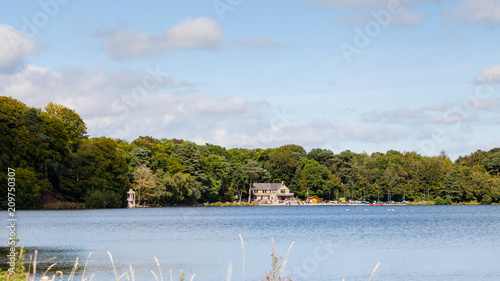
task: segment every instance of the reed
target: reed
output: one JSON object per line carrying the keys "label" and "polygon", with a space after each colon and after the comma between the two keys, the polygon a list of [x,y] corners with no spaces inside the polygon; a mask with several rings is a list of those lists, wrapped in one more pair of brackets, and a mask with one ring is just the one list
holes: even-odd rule
{"label": "reed", "polygon": [[[41,277],[37,280],[37,268],[40,262],[53,261],[55,257],[49,259],[38,261],[38,251],[35,251],[34,255],[30,255],[30,262],[28,267],[28,271],[23,274],[10,275],[0,272],[0,281],[50,281],[74,281],[77,276],[81,274],[80,281],[92,281],[95,275],[94,273],[88,278],[84,277],[86,276],[88,263],[91,257],[93,252],[90,252],[84,265],[79,262],[79,258],[76,258],[75,262],[68,276],[65,276],[63,272],[59,270],[55,271],[50,278],[50,271],[56,269],[57,263],[51,264],[45,271]],[[285,277],[285,271],[291,250],[296,242],[292,242],[288,249],[285,260],[281,263],[282,257],[276,256],[274,245],[274,239],[271,238],[272,251],[271,256],[272,258],[271,269],[265,274],[264,281],[293,281],[294,279]],[[116,281],[121,281],[125,276],[128,281],[135,281],[134,270],[130,264],[129,270],[119,276],[111,253],[108,251],[109,256]],[[153,257],[158,268],[158,274],[151,269],[151,272],[156,281],[164,281],[160,262],[157,257]],[[242,250],[242,258],[243,262],[242,267],[242,280],[245,281],[245,246],[243,238],[239,233]],[[227,273],[226,281],[231,281],[231,277],[233,264],[229,262]],[[22,270],[24,270],[24,263],[23,248],[21,248],[18,258],[22,266]],[[373,270],[369,279],[372,280],[380,264],[378,263]],[[185,276],[184,272],[180,271],[179,280],[184,281]],[[174,281],[172,271],[170,267],[170,281]],[[195,281],[196,272],[191,276],[190,281]],[[32,269],[33,273],[29,274]]]}

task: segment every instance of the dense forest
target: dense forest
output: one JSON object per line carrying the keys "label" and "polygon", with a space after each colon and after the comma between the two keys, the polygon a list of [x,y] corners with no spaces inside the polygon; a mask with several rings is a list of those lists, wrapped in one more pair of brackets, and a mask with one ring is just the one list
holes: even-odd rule
{"label": "dense forest", "polygon": [[[488,204],[500,202],[500,147],[485,152],[479,150],[469,155],[460,157],[454,163],[444,154],[430,157],[411,152],[388,151],[384,153],[360,154],[347,150],[336,154],[330,150],[317,148],[307,152],[300,145],[290,144],[275,148],[262,149],[226,148],[212,144],[199,145],[192,142],[176,139],[157,139],[147,136],[141,136],[131,142],[104,137],[88,138],[85,123],[75,111],[51,102],[43,109],[30,107],[19,101],[8,97],[0,97],[0,164],[1,168],[0,181],[7,184],[7,169],[15,169],[16,195],[16,208],[21,209],[41,208],[52,202],[73,202],[89,208],[126,207],[126,192],[132,187],[136,192],[139,203],[150,205],[187,205],[211,202],[239,201],[246,198],[250,181],[259,182],[284,182],[298,198],[304,198],[306,194],[319,196],[327,200],[334,200],[340,197],[369,200],[420,201],[425,200],[459,202],[475,202]],[[7,189],[2,187],[0,203],[3,210],[7,208]]]}

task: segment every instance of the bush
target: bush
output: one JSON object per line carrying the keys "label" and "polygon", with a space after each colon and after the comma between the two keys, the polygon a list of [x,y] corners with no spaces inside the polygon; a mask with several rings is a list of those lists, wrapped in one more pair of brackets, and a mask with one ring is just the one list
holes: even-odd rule
{"label": "bush", "polygon": [[7,264],[9,267],[6,271],[0,270],[0,281],[9,280],[27,280],[27,272],[25,266],[25,260],[24,253],[25,255],[24,247],[19,247],[17,243],[18,240],[16,236],[16,241],[13,247],[15,248],[14,253],[15,257],[13,257],[13,261],[7,262]]}
{"label": "bush", "polygon": [[447,195],[444,199],[440,197],[439,196],[435,198],[435,205],[451,205],[452,203],[452,201],[451,196]]}
{"label": "bush", "polygon": [[83,209],[85,208],[85,204],[81,203],[71,202],[57,202],[55,203],[50,203],[43,205],[43,207],[41,208],[48,210],[57,210],[76,209]]}
{"label": "bush", "polygon": [[486,194],[486,196],[485,194],[480,202],[481,205],[489,205],[491,204],[493,200],[490,195]]}
{"label": "bush", "polygon": [[85,208],[89,209],[110,208],[118,208],[123,205],[119,197],[116,193],[108,191],[92,190],[85,196]]}

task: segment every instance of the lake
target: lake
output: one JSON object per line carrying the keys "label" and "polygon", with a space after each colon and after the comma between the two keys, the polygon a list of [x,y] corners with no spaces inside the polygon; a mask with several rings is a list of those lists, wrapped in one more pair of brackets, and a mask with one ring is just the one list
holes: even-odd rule
{"label": "lake", "polygon": [[[119,276],[132,266],[135,272],[135,280],[156,280],[151,271],[159,274],[155,258],[161,263],[164,280],[170,280],[169,269],[173,270],[174,280],[178,280],[181,269],[189,279],[196,272],[195,280],[227,280],[228,270],[232,280],[243,280],[243,256],[239,233],[243,237],[245,249],[244,256],[245,280],[260,280],[271,267],[271,238],[274,238],[276,255],[285,259],[289,246],[296,241],[290,252],[285,275],[298,280],[368,280],[375,266],[381,262],[372,280],[398,281],[408,280],[500,280],[500,206],[284,206],[280,207],[206,207],[47,211],[17,211],[19,243],[31,251],[38,249],[40,259],[56,256],[57,268],[68,271],[78,256],[82,264],[93,250],[86,272],[95,274],[93,281],[116,280],[107,250],[111,252]],[[7,227],[0,230],[3,246],[7,245]],[[2,210],[1,214],[7,225],[7,212]],[[0,259],[5,269],[5,254]]]}

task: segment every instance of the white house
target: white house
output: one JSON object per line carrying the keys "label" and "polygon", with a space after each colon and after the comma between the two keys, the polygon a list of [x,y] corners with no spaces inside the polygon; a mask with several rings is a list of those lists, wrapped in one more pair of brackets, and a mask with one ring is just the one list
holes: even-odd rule
{"label": "white house", "polygon": [[252,188],[252,199],[257,200],[287,200],[293,198],[294,194],[290,192],[289,188],[283,183],[253,183]]}

